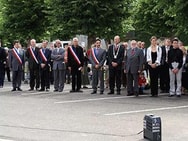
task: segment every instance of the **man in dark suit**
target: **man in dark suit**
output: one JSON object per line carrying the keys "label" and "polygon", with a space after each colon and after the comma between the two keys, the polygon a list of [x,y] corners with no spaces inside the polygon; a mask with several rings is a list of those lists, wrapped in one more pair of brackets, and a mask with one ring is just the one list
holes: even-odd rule
{"label": "man in dark suit", "polygon": [[6,54],[5,49],[1,47],[1,40],[0,42],[0,88],[3,88],[4,83],[5,71],[6,58]]}
{"label": "man in dark suit", "polygon": [[21,82],[23,73],[24,59],[24,53],[18,40],[15,40],[14,43],[14,47],[9,53],[9,62],[10,68],[12,71],[12,84],[13,88],[12,91],[16,91],[17,88],[18,91],[22,91],[21,86]]}
{"label": "man in dark suit", "polygon": [[51,50],[47,48],[48,42],[49,41],[45,40],[42,42],[42,46],[40,50],[39,51],[39,55],[40,71],[41,85],[41,89],[38,91],[44,91],[46,88],[46,91],[49,91],[50,85],[50,77],[49,79],[50,73],[50,68],[51,54]]}
{"label": "man in dark suit", "polygon": [[40,48],[36,47],[36,40],[34,39],[33,38],[30,42],[30,48],[29,46],[26,52],[26,56],[28,59],[29,66],[30,78],[30,87],[29,91],[33,91],[35,86],[36,90],[38,90],[40,84],[39,69],[39,64],[38,57],[39,49]]}
{"label": "man in dark suit", "polygon": [[114,44],[110,46],[109,45],[108,54],[109,70],[109,76],[110,92],[107,94],[114,94],[115,83],[116,81],[117,93],[119,96],[121,89],[121,77],[122,63],[124,56],[124,46],[120,44],[120,38],[119,36],[115,36],[114,39]]}
{"label": "man in dark suit", "polygon": [[93,48],[91,48],[91,55],[89,57],[89,61],[91,62],[92,66],[92,84],[93,92],[90,94],[96,94],[97,92],[98,80],[100,80],[100,94],[103,94],[104,90],[104,71],[103,66],[106,59],[106,50],[102,49],[101,46],[101,40],[99,39],[97,39],[95,43],[95,47]]}
{"label": "man in dark suit", "polygon": [[169,68],[168,61],[167,59],[168,55],[168,51],[173,48],[171,44],[171,43],[170,39],[166,38],[168,39],[165,39],[165,45],[161,47],[162,51],[161,63],[160,68],[160,85],[161,93],[169,93],[170,87],[170,83]]}
{"label": "man in dark suit", "polygon": [[139,48],[137,46],[137,42],[134,40],[132,40],[131,43],[131,48],[127,50],[127,53],[125,61],[125,73],[127,73],[127,83],[128,81],[127,90],[128,96],[131,95],[135,94],[135,96],[138,96],[139,92],[138,94],[138,78],[140,73],[141,73],[143,66],[144,59],[144,55],[143,51]]}
{"label": "man in dark suit", "polygon": [[65,56],[65,49],[61,47],[61,43],[60,40],[56,40],[56,44],[55,42],[56,47],[57,48],[53,49],[51,56],[51,58],[53,61],[53,65],[54,81],[54,92],[58,92],[56,91],[62,92],[64,88],[65,79],[65,75],[66,67],[64,58]]}
{"label": "man in dark suit", "polygon": [[69,92],[83,92],[79,89],[81,89],[81,73],[84,61],[84,60],[83,48],[82,47],[78,45],[78,38],[73,38],[73,45],[68,48],[68,68],[71,72],[72,78],[72,90]]}

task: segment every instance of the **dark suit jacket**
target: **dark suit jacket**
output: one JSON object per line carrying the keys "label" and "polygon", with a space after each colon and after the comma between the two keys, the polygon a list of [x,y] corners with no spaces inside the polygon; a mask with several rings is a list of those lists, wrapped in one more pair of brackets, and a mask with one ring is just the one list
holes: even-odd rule
{"label": "dark suit jacket", "polygon": [[124,58],[124,46],[122,45],[119,46],[119,52],[117,56],[117,58],[114,58],[113,52],[114,48],[114,45],[110,45],[112,46],[109,46],[108,53],[108,59],[109,69],[114,69],[113,65],[112,67],[112,62],[116,62],[118,65],[116,68],[119,70],[121,70],[122,66],[122,62]]}
{"label": "dark suit jacket", "polygon": [[[162,46],[161,48],[162,52],[161,61],[161,65],[165,65],[163,64],[167,63],[166,60],[167,57],[166,46]],[[171,45],[169,50],[173,48]]]}
{"label": "dark suit jacket", "polygon": [[[29,69],[38,69],[39,68],[39,64],[37,64],[35,60],[33,58],[30,53],[29,48],[27,48],[26,52],[25,56],[26,55],[29,65]],[[37,59],[38,59],[39,54],[39,48],[37,47],[35,47],[35,49],[34,53]],[[39,61],[40,60],[38,60],[38,61]]]}
{"label": "dark suit jacket", "polygon": [[51,61],[51,50],[47,48],[46,47],[44,54],[47,60],[48,61],[44,61],[44,59],[42,59],[42,57],[40,53],[39,54],[38,59],[40,64],[45,64],[46,66],[42,69],[46,69],[50,67],[49,66]]}
{"label": "dark suit jacket", "polygon": [[0,72],[3,71],[4,71],[5,67],[4,61],[5,63],[6,60],[6,53],[4,48],[0,47]]}
{"label": "dark suit jacket", "polygon": [[71,52],[70,50],[70,46],[68,49],[68,67],[71,67],[73,69],[78,69],[79,67],[83,67],[84,59],[83,48],[80,46],[77,47],[71,46],[73,49],[75,53],[79,59],[81,63],[80,65],[78,64],[74,58],[74,57]]}

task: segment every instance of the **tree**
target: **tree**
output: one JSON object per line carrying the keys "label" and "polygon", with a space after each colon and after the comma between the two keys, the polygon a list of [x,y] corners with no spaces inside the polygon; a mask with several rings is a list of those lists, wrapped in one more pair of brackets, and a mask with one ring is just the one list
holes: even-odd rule
{"label": "tree", "polygon": [[69,38],[77,34],[82,34],[87,35],[89,36],[89,40],[91,41],[96,38],[94,37],[111,38],[117,34],[122,34],[123,29],[122,27],[122,23],[124,19],[128,18],[128,1],[122,0],[111,1],[107,0],[95,0],[91,1],[85,0],[68,0],[60,1],[62,0],[57,0],[50,3],[54,4],[50,7],[52,7],[51,14],[52,20],[51,31],[52,35],[59,33],[60,39],[64,34],[64,38]]}
{"label": "tree", "polygon": [[133,26],[134,26],[137,38],[144,40],[148,39],[153,35],[155,35],[159,37],[172,37],[177,36],[181,38],[183,37],[185,38],[183,39],[188,38],[188,24],[187,26],[188,18],[188,14],[187,10],[188,6],[188,2],[185,0],[163,0],[165,1],[159,0],[139,0],[135,2],[135,7],[133,11],[133,15],[132,17],[134,22]]}
{"label": "tree", "polygon": [[5,21],[4,22],[3,29],[4,27],[4,35],[11,41],[17,39],[23,40],[21,41],[32,39],[30,38],[41,39],[45,32],[46,32],[46,28],[48,24],[48,22],[46,16],[46,5],[44,0],[31,0],[33,1],[22,0],[16,1],[18,0],[4,0],[3,2],[4,6],[3,15]]}

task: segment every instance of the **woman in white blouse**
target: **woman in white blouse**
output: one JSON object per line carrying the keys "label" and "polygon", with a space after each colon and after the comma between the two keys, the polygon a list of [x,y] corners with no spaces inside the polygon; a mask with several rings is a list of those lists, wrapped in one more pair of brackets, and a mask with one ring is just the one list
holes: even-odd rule
{"label": "woman in white blouse", "polygon": [[151,93],[152,97],[157,97],[158,95],[158,84],[159,72],[159,68],[158,66],[160,65],[161,59],[162,50],[161,49],[157,44],[157,38],[154,36],[152,36],[150,40],[151,44],[149,48],[147,50],[147,61],[149,70],[150,80]]}

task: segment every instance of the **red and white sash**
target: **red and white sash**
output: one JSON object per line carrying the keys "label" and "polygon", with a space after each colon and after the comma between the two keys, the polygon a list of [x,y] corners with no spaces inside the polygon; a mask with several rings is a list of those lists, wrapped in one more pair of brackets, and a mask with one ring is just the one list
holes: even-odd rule
{"label": "red and white sash", "polygon": [[94,48],[91,49],[92,56],[94,60],[94,61],[98,66],[99,63],[98,59],[96,57],[94,50]]}
{"label": "red and white sash", "polygon": [[41,48],[39,51],[41,58],[42,56],[43,61],[47,62],[47,59],[42,50]]}
{"label": "red and white sash", "polygon": [[29,47],[29,50],[32,57],[35,61],[38,65],[39,63],[31,47]]}
{"label": "red and white sash", "polygon": [[22,61],[15,48],[12,49],[13,54],[19,62],[22,66]]}
{"label": "red and white sash", "polygon": [[80,65],[81,63],[79,59],[72,48],[73,47],[69,47],[71,53],[78,64]]}

